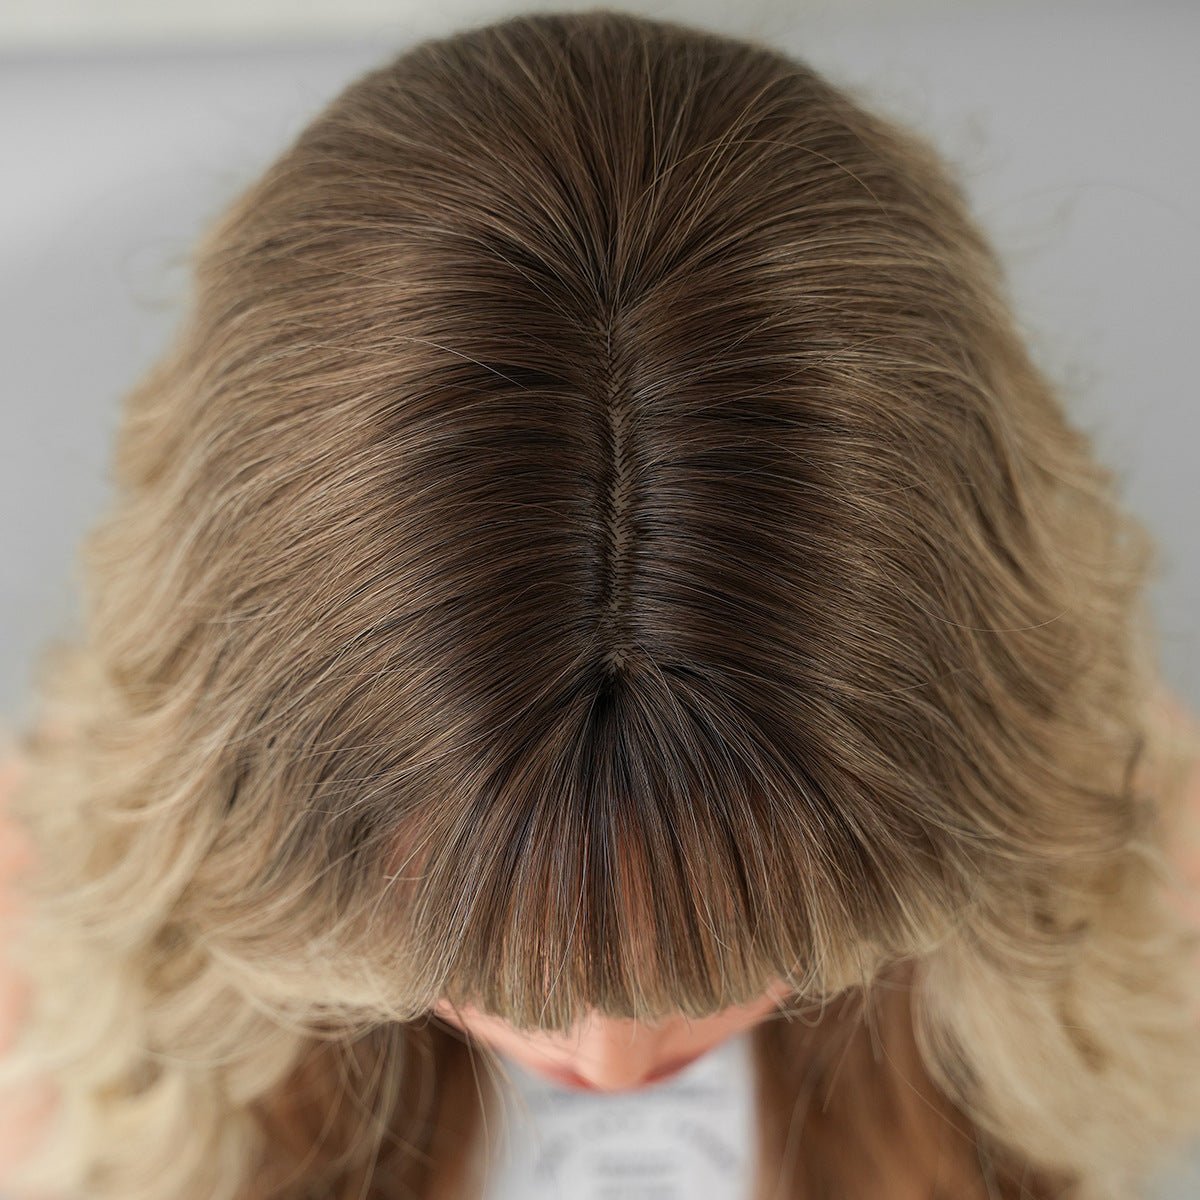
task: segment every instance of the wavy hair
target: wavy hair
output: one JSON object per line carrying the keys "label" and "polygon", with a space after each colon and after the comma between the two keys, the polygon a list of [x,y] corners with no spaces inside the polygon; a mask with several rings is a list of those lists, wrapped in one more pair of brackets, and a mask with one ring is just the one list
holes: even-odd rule
{"label": "wavy hair", "polygon": [[109,505],[81,544],[82,622],[39,651],[36,712],[19,732],[28,771],[11,802],[37,853],[18,950],[32,1002],[3,1078],[50,1077],[61,1102],[18,1182],[69,1200],[389,1200],[474,1195],[468,1147],[483,1146],[498,1064],[430,1013],[438,998],[472,1002],[526,1029],[567,1030],[589,1010],[640,1020],[752,1002],[781,974],[794,996],[751,1035],[758,1080],[758,1200],[1059,1197],[1120,1200],[1200,1124],[1198,935],[1170,903],[1169,821],[1197,747],[1158,719],[1158,645],[1144,596],[1157,548],[1023,343],[1000,264],[931,143],[777,49],[665,21],[595,10],[519,16],[421,42],[346,86],[196,241],[190,299],[170,346],[124,398]]}

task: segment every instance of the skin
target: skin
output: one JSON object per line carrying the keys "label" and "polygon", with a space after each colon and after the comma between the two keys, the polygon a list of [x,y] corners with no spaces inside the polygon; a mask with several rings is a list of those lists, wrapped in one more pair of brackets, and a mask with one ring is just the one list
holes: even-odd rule
{"label": "skin", "polygon": [[541,1076],[580,1090],[615,1092],[637,1090],[663,1081],[729,1038],[753,1027],[776,1012],[792,993],[785,981],[778,978],[759,999],[741,1006],[731,1006],[707,1018],[695,1019],[680,1015],[656,1024],[591,1016],[568,1034],[523,1031],[471,1006],[453,1007],[443,1000],[435,1006],[434,1014],[472,1039],[481,1042]]}

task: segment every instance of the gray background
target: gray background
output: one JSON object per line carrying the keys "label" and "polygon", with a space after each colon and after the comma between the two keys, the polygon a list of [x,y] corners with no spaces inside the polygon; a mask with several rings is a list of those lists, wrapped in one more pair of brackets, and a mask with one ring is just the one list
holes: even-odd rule
{"label": "gray background", "polygon": [[[1167,681],[1200,711],[1200,535],[1197,531],[1197,289],[1200,261],[1198,114],[1200,110],[1200,6],[1187,3],[966,3],[790,5],[781,1],[724,11],[710,4],[620,6],[769,40],[801,56],[838,81],[865,87],[881,107],[931,133],[968,185],[977,214],[1008,262],[1014,297],[1034,352],[1122,479],[1127,499],[1162,541],[1164,569],[1152,593]],[[433,14],[399,3],[389,24],[367,17],[341,36],[269,24],[250,37],[227,23],[206,42],[200,30],[137,33],[136,21],[114,24],[123,34],[103,39],[63,23],[64,37],[24,40],[0,18],[0,119],[5,174],[0,196],[0,318],[4,371],[0,420],[0,725],[23,717],[35,647],[77,616],[75,545],[107,491],[107,459],[120,397],[168,341],[184,290],[183,255],[199,228],[265,167],[315,110],[358,73],[383,61],[417,34],[438,33],[518,9],[461,5]],[[1172,1199],[1200,1196],[1200,1169],[1163,1184]],[[11,9],[41,14],[41,33],[55,30],[44,5]]]}

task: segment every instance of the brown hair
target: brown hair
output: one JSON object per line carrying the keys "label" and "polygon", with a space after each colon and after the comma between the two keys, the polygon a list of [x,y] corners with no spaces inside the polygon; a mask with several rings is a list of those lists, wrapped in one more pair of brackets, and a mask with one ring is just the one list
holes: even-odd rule
{"label": "brown hair", "polygon": [[1168,904],[1164,824],[1195,741],[1169,742],[1157,718],[1157,649],[1143,597],[1155,547],[1020,341],[998,261],[933,147],[810,67],[767,46],[614,11],[519,16],[416,45],[340,93],[198,242],[192,300],[176,341],[125,399],[111,506],[85,540],[85,627],[44,651],[41,714],[22,739],[30,770],[13,803],[40,855],[23,952],[34,987],[31,1023],[5,1070],[51,1073],[62,1093],[61,1116],[23,1180],[87,1200],[377,1200],[467,1194],[462,1146],[489,1102],[473,1049],[429,1014],[436,999],[469,1000],[524,1027],[566,1030],[591,1007],[611,1016],[703,1015],[755,999],[781,973],[795,1001],[752,1034],[761,1087],[759,1198],[1124,1197],[1162,1153],[1200,1125],[1197,935]]}

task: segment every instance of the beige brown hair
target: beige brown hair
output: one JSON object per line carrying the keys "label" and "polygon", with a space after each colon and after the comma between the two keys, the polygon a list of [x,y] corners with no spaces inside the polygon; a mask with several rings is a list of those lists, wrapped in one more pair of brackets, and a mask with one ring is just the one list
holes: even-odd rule
{"label": "beige brown hair", "polygon": [[1197,935],[1171,905],[1166,832],[1195,741],[1169,736],[1158,714],[1157,644],[1144,597],[1156,548],[1023,344],[1000,265],[932,144],[777,49],[662,21],[602,10],[517,17],[418,44],[345,88],[195,246],[193,295],[175,341],[126,398],[114,459],[114,499],[82,546],[83,628],[45,648],[14,809],[38,849],[21,954],[33,988],[30,1018],[3,1075],[50,1075],[62,1103],[22,1182],[69,1200],[385,1200],[471,1195],[465,1143],[480,1146],[498,1064],[429,1014],[438,998],[472,1002],[523,1027],[565,1031],[591,1008],[617,1017],[700,1016],[755,999],[782,973],[795,999],[752,1033],[760,1084],[759,1200],[1126,1199],[1163,1153],[1200,1126]]}

